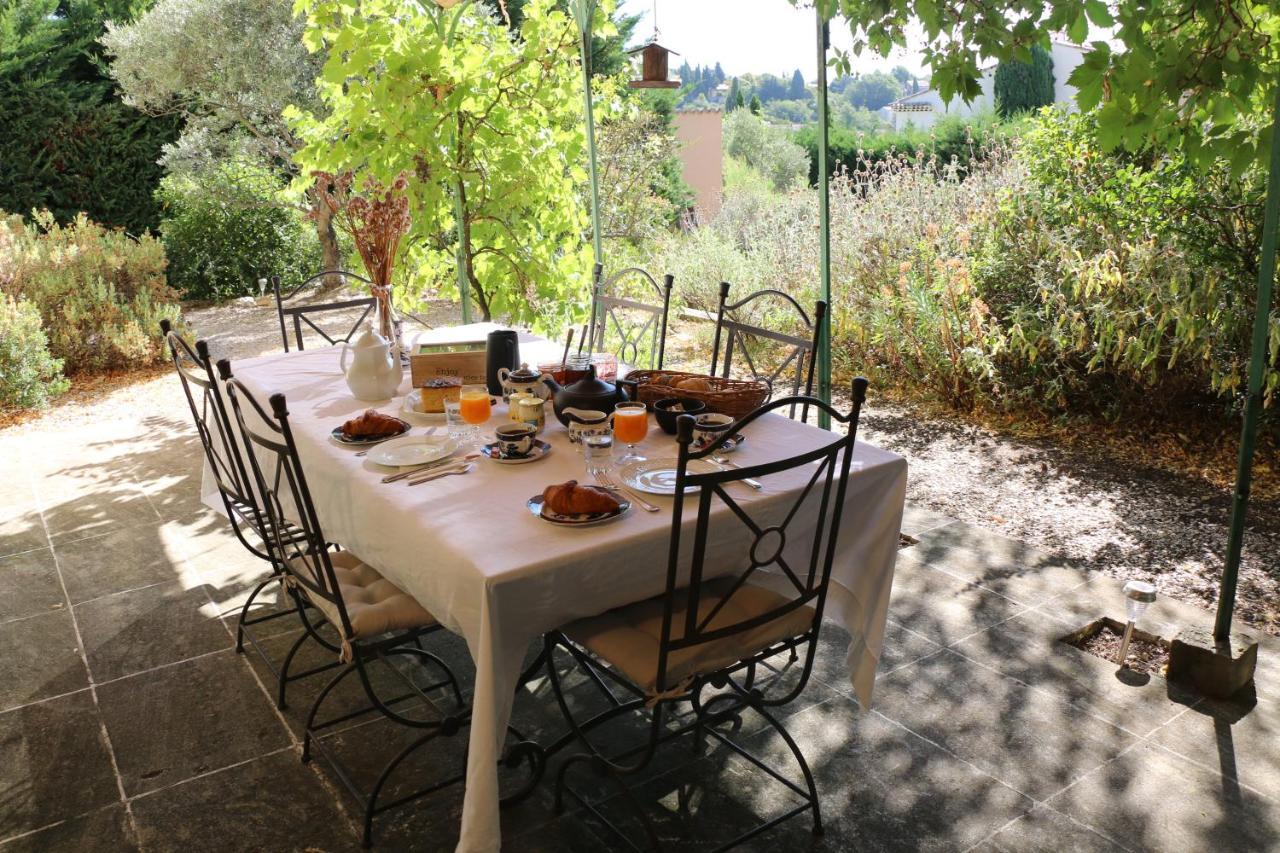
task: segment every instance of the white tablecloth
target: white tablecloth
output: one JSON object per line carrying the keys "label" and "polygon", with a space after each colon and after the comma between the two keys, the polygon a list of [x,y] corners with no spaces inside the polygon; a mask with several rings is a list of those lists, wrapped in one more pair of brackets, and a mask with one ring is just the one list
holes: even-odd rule
{"label": "white tablecloth", "polygon": [[[566,622],[661,593],[664,588],[670,527],[670,499],[652,498],[667,511],[646,514],[637,506],[616,523],[583,529],[558,529],[530,515],[524,502],[549,484],[584,477],[582,457],[553,417],[542,436],[554,446],[546,460],[512,467],[480,459],[474,472],[414,487],[378,482],[388,472],[328,438],[332,428],[370,405],[353,399],[338,368],[337,347],[257,358],[233,364],[233,372],[264,404],[271,393],[284,392],[308,482],[326,537],[342,544],[428,608],[445,626],[465,638],[475,663],[476,680],[459,851],[496,851],[500,845],[497,766],[523,657],[531,641]],[[847,657],[852,684],[863,707],[869,704],[884,630],[905,495],[906,463],[901,456],[858,442],[825,614],[855,637]],[[743,464],[796,453],[830,441],[829,433],[774,415],[757,421],[736,458]],[[792,506],[809,473],[787,472],[766,478],[762,493],[731,487],[754,518],[779,520]],[[732,561],[749,547],[746,529],[723,508],[713,519],[709,556]],[[642,450],[650,458],[675,454],[675,442],[653,425]],[[555,344],[528,337],[522,344],[522,360],[560,357]],[[789,529],[789,542],[808,540],[803,509]],[[484,327],[432,334],[435,339],[483,337]],[[211,479],[205,474],[206,502],[220,507]],[[395,414],[400,399],[373,406]],[[505,410],[499,405],[490,424],[503,422]]]}

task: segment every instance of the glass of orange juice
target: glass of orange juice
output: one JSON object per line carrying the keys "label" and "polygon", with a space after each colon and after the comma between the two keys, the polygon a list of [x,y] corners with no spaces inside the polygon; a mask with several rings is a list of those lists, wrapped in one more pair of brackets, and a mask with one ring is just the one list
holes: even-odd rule
{"label": "glass of orange juice", "polygon": [[635,445],[645,439],[648,431],[648,413],[644,403],[623,403],[616,406],[613,415],[614,438],[628,445],[627,452],[619,461],[624,463],[642,461],[646,458],[636,451]]}
{"label": "glass of orange juice", "polygon": [[466,423],[472,426],[472,438],[476,437],[480,434],[478,427],[490,418],[492,409],[491,404],[491,399],[486,385],[464,385],[461,390],[459,404],[459,414]]}

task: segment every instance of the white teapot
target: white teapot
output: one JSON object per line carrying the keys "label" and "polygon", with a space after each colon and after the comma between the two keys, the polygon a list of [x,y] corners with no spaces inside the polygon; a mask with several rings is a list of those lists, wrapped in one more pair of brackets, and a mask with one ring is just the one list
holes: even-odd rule
{"label": "white teapot", "polygon": [[[394,347],[367,325],[364,330],[354,342],[344,343],[340,361],[340,368],[345,375],[348,386],[356,399],[364,401],[377,401],[389,399],[394,396],[402,380],[403,370],[398,347]],[[347,360],[349,351],[355,354],[348,369]]]}

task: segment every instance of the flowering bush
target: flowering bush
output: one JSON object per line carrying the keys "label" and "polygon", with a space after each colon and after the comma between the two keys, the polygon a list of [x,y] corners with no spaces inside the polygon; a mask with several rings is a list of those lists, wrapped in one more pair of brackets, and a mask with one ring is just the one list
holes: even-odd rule
{"label": "flowering bush", "polygon": [[0,217],[0,289],[31,303],[40,311],[51,354],[63,361],[67,373],[132,368],[158,363],[165,357],[159,323],[164,317],[176,321],[180,313],[175,294],[165,282],[165,254],[160,241],[146,234],[136,239],[119,230],[104,228],[81,215],[67,225],[58,224],[47,211],[40,211],[29,225],[17,217]]}

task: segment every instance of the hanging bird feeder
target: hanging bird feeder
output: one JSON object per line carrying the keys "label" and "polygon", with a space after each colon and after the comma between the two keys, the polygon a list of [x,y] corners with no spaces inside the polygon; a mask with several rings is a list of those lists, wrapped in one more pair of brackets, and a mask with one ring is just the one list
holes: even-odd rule
{"label": "hanging bird feeder", "polygon": [[653,34],[646,45],[627,51],[630,57],[641,56],[640,67],[641,79],[629,81],[630,88],[642,88],[663,89],[678,88],[682,82],[668,79],[669,69],[669,56],[679,54],[659,44],[658,39],[659,33],[657,23],[657,0],[653,1]]}
{"label": "hanging bird feeder", "polygon": [[651,88],[662,89],[677,88],[681,85],[681,81],[668,79],[669,69],[669,55],[680,55],[657,43],[656,38],[643,46],[627,52],[631,56],[641,55],[641,79],[629,81],[629,86],[633,88]]}

